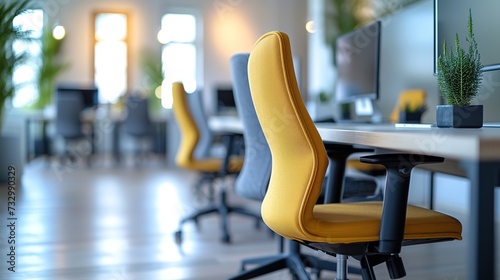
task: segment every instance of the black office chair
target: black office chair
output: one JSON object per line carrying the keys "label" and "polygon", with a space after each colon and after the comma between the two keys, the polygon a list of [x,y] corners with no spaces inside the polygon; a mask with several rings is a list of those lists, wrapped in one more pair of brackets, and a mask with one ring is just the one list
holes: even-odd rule
{"label": "black office chair", "polygon": [[149,99],[134,95],[129,95],[126,104],[127,111],[124,123],[125,132],[133,138],[135,143],[134,147],[135,161],[139,160],[146,159],[151,150],[152,142],[152,137],[153,127],[149,112]]}
{"label": "black office chair", "polygon": [[88,166],[90,163],[90,156],[93,150],[93,144],[91,138],[91,132],[85,131],[82,124],[81,115],[84,107],[82,97],[78,92],[64,92],[56,96],[56,118],[55,122],[56,126],[56,133],[64,139],[64,154],[61,158],[61,162],[68,160],[72,163],[74,163],[81,158],[86,158]]}

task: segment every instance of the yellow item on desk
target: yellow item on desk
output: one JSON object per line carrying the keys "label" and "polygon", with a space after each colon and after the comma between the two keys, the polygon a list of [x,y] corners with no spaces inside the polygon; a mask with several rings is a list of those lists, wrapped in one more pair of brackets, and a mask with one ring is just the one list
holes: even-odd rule
{"label": "yellow item on desk", "polygon": [[402,92],[401,93],[395,106],[391,114],[390,119],[391,122],[396,122],[400,121],[399,119],[399,115],[401,111],[408,107],[414,110],[417,108],[425,108],[426,92],[422,89],[410,89]]}

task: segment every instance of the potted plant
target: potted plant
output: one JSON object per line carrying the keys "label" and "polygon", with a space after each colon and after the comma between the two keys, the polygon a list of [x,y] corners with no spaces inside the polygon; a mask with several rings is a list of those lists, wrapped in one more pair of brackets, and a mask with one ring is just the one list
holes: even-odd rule
{"label": "potted plant", "polygon": [[482,127],[483,121],[483,109],[482,105],[470,105],[478,93],[482,80],[482,66],[480,54],[477,47],[477,43],[474,37],[473,29],[472,14],[470,9],[467,27],[468,32],[466,39],[469,45],[468,52],[461,48],[458,34],[456,34],[455,41],[455,51],[448,51],[446,43],[444,41],[442,54],[438,58],[438,66],[437,73],[439,88],[448,105],[438,105],[436,113],[437,127],[472,128],[477,128]]}

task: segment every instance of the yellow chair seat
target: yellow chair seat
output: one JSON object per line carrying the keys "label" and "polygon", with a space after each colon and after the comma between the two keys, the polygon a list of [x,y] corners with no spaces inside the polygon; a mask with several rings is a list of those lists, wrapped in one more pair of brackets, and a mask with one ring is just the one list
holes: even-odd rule
{"label": "yellow chair seat", "polygon": [[[223,163],[223,159],[219,158],[208,158],[206,159],[198,159],[190,161],[177,161],[177,163],[180,167],[191,170],[201,172],[216,172],[220,171]],[[236,172],[240,171],[243,165],[244,158],[240,156],[235,156],[230,158],[228,165],[228,172]]]}
{"label": "yellow chair seat", "polygon": [[[370,242],[379,240],[380,225],[382,210],[382,202],[361,202],[355,203],[316,205],[313,211],[313,215],[315,219],[311,225],[306,227],[312,235],[315,236],[316,240],[308,240],[314,242],[343,243]],[[461,239],[461,224],[453,217],[434,211],[416,206],[408,205],[407,210],[407,215],[404,239],[408,240],[436,238],[448,238],[452,237],[459,240]]]}

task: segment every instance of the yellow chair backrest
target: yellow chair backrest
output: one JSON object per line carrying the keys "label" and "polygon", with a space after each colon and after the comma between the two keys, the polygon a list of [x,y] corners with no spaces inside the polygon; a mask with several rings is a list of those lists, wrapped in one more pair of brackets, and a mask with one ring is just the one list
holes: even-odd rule
{"label": "yellow chair backrest", "polygon": [[179,148],[176,157],[176,164],[181,167],[188,168],[192,165],[194,158],[194,151],[200,137],[198,128],[189,107],[188,101],[184,87],[181,82],[176,82],[172,84],[173,104],[173,111],[181,132],[181,139]]}
{"label": "yellow chair backrest", "polygon": [[313,208],[321,191],[322,183],[328,164],[326,152],[320,136],[306,109],[299,90],[295,76],[289,39],[285,33],[275,31],[263,35],[254,46],[250,56],[248,69],[251,92],[258,118],[271,150],[272,158],[272,172],[269,187],[261,207],[262,216],[266,224],[273,230],[283,236],[292,239],[302,240],[311,235],[306,226],[316,222],[313,216]]}
{"label": "yellow chair backrest", "polygon": [[411,108],[420,108],[425,107],[426,94],[423,89],[411,89],[401,92],[401,93],[391,115],[389,119],[393,122],[399,122],[399,114],[401,110],[407,106]]}

